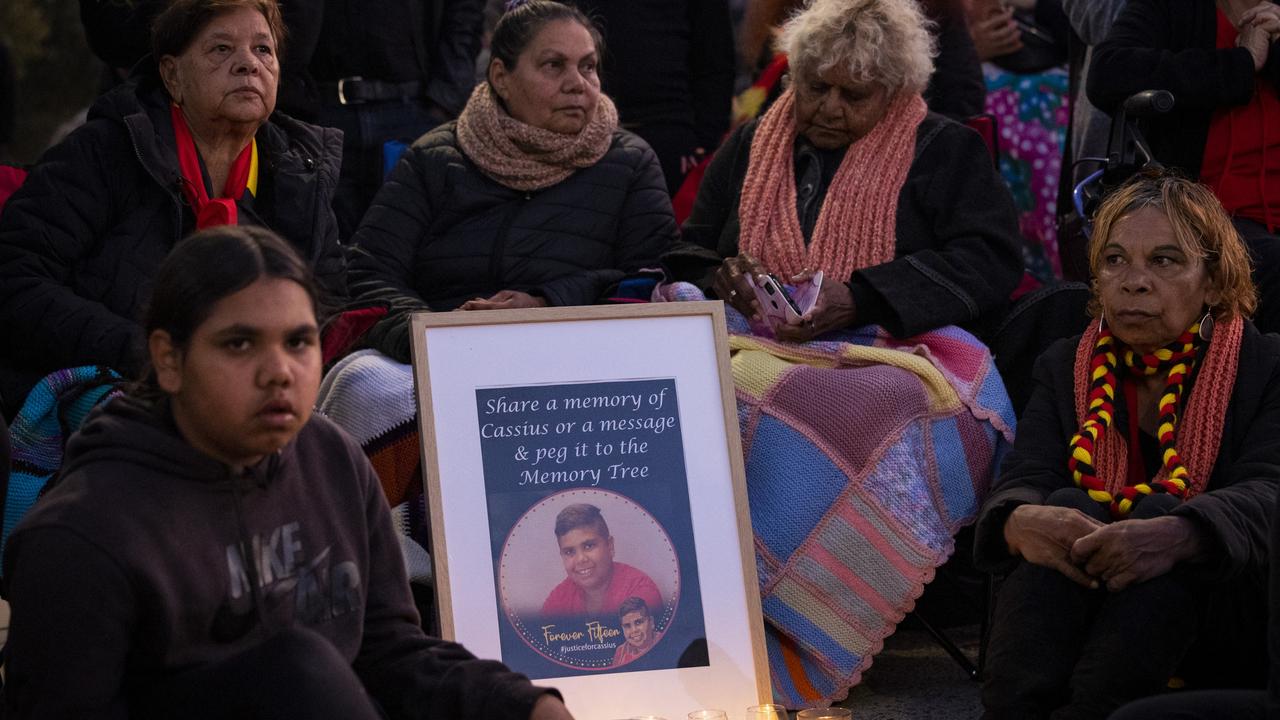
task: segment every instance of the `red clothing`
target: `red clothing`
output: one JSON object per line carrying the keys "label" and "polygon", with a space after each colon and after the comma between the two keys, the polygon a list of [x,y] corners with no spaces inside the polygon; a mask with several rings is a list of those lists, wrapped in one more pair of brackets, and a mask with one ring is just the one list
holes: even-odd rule
{"label": "red clothing", "polygon": [[1159,469],[1148,475],[1140,436],[1139,417],[1139,409],[1137,403],[1137,382],[1130,378],[1123,380],[1127,412],[1129,419],[1127,437],[1127,473],[1126,486],[1135,486],[1150,481]]}
{"label": "red clothing", "polygon": [[8,198],[20,187],[26,178],[27,172],[17,167],[5,166],[0,166],[0,211],[2,211]]}
{"label": "red clothing", "polygon": [[[1201,170],[1201,181],[1212,189],[1228,213],[1260,222],[1273,232],[1280,226],[1280,131],[1273,126],[1280,125],[1280,100],[1273,85],[1259,76],[1255,78],[1254,96],[1247,105],[1221,108],[1215,112],[1210,123]],[[1218,9],[1216,47],[1220,49],[1234,48],[1238,32],[1222,12]]]}
{"label": "red clothing", "polygon": [[[615,617],[621,604],[630,597],[639,597],[646,603],[652,616],[658,617],[663,606],[660,593],[656,585],[644,572],[624,563],[614,562],[611,579],[605,593],[601,614]],[[567,577],[553,589],[544,602],[542,609],[542,615],[555,617],[584,615],[587,611],[585,594],[573,580]]]}
{"label": "red clothing", "polygon": [[613,659],[613,666],[618,667],[629,663],[645,654],[656,645],[657,641],[661,638],[661,633],[655,633],[647,644],[637,647],[624,640],[616,649]]}

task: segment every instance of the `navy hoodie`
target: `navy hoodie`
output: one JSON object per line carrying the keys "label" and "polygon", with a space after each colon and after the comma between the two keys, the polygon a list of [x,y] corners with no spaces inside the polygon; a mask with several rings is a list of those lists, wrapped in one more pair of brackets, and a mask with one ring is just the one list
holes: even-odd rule
{"label": "navy hoodie", "polygon": [[129,716],[148,686],[168,675],[232,657],[283,627],[304,626],[327,638],[354,669],[390,718],[528,718],[535,700],[545,692],[498,662],[478,660],[459,645],[427,637],[420,630],[388,509],[374,472],[357,445],[327,420],[314,416],[291,443],[240,475],[183,441],[168,413],[131,398],[120,398],[99,409],[69,442],[61,479],[17,527],[4,552],[4,575],[12,610],[4,702],[10,718],[121,718]]}

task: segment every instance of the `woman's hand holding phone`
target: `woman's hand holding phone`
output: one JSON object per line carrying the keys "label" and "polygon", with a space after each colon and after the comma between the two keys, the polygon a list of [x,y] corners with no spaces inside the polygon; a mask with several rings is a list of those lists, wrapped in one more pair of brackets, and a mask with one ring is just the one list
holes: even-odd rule
{"label": "woman's hand holding phone", "polygon": [[[804,342],[823,333],[852,326],[856,317],[855,304],[849,286],[839,282],[823,282],[821,272],[805,271],[791,277],[790,282],[799,289],[794,302],[783,288],[754,257],[744,253],[723,261],[714,278],[712,289],[720,299],[747,317],[756,331],[767,335],[770,328],[777,339],[793,342]],[[767,320],[760,295],[779,301],[779,311]],[[818,294],[815,300],[803,296],[805,291]],[[771,296],[766,288],[772,285],[777,293]]]}
{"label": "woman's hand holding phone", "polygon": [[736,309],[754,323],[763,322],[762,310],[756,297],[755,285],[751,279],[768,274],[756,259],[744,253],[737,256],[725,259],[717,270],[713,281],[712,288],[718,298]]}
{"label": "woman's hand holding phone", "polygon": [[[774,327],[776,339],[798,343],[805,342],[827,332],[852,326],[856,319],[856,307],[850,288],[843,282],[822,282],[819,288],[817,300],[809,310],[795,322]],[[791,280],[793,285],[801,285],[812,280],[815,274],[807,271],[796,275]]]}

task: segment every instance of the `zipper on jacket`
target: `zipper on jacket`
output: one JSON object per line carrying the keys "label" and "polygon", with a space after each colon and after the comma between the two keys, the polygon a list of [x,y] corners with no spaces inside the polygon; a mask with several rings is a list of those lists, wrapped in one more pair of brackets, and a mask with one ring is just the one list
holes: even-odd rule
{"label": "zipper on jacket", "polygon": [[[182,239],[183,235],[182,231],[183,225],[182,213],[184,200],[182,189],[183,178],[179,175],[173,182],[172,186],[175,191],[169,192],[175,208],[175,228],[174,247]],[[162,188],[169,190],[170,186],[159,179],[142,157],[140,149],[132,127],[126,120],[122,120],[134,151],[135,156],[143,170],[155,180]]]}
{"label": "zipper on jacket", "polygon": [[510,228],[516,216],[527,201],[531,200],[531,193],[525,192],[522,200],[514,203],[512,207],[504,217],[498,231],[496,239],[491,252],[489,267],[489,273],[493,283],[499,292],[505,288],[505,274],[503,270],[503,261]]}
{"label": "zipper on jacket", "polygon": [[176,196],[172,198],[174,200],[175,214],[175,235],[174,246],[183,239],[183,220],[184,196],[182,190],[182,183],[185,181],[179,177],[175,182],[175,187],[177,191]]}

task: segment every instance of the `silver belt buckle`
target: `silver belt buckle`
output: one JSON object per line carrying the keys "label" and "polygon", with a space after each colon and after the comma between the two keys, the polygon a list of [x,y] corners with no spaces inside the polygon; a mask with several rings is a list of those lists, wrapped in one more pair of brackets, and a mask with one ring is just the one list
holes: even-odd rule
{"label": "silver belt buckle", "polygon": [[349,81],[359,82],[364,80],[361,76],[351,76],[353,77],[342,78],[337,81],[337,94],[340,105],[357,104],[364,101],[358,100],[349,102],[345,95],[345,83]]}

